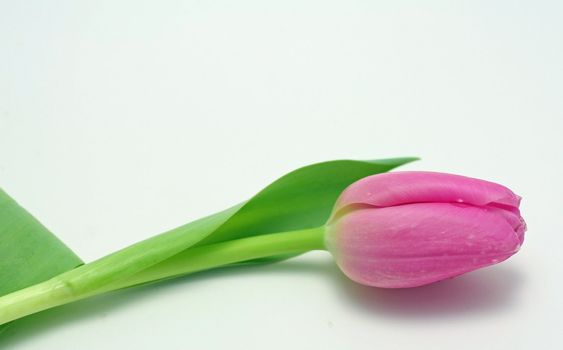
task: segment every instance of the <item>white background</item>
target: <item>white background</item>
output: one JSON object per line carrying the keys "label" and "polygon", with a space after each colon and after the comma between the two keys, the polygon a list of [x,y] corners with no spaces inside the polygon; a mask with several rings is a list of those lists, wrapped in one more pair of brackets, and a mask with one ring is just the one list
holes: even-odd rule
{"label": "white background", "polygon": [[430,286],[407,290],[381,290],[357,286],[342,276],[327,254],[313,253],[280,265],[214,272],[151,287],[124,291],[52,310],[24,319],[0,336],[0,347],[8,349],[433,349],[560,349],[563,288],[563,207],[563,6],[557,1],[45,1],[0,1],[0,182],[2,187],[49,227],[87,262],[140,240],[244,200],[281,175],[308,163],[341,158],[367,159],[419,155],[423,160],[403,168],[453,172],[504,183],[523,197],[522,210],[529,227],[523,250],[505,263]]}

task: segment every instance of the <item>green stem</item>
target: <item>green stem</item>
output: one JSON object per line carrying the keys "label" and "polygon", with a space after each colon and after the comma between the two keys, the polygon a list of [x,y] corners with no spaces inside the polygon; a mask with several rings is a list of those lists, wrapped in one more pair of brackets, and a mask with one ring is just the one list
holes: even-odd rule
{"label": "green stem", "polygon": [[111,257],[111,255],[98,261],[95,266],[91,263],[53,278],[49,280],[4,296],[0,298],[0,325],[33,313],[107,292],[140,284],[147,283],[240,262],[277,255],[302,253],[312,250],[324,250],[324,227],[310,229],[270,234],[201,246],[185,250],[134,275],[108,283],[104,279],[104,273],[99,272],[99,262]]}

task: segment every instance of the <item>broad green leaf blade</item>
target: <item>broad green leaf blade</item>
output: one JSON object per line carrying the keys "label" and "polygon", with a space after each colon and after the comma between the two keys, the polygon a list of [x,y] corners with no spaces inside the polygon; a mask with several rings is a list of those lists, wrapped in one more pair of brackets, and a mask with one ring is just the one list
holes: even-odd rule
{"label": "broad green leaf blade", "polygon": [[[166,255],[160,255],[159,259],[152,259],[154,268],[158,270],[160,264],[167,264],[166,260],[179,253],[193,247],[263,234],[317,227],[323,225],[329,217],[333,205],[340,193],[350,184],[364,177],[388,171],[398,166],[414,161],[419,158],[395,158],[390,159],[366,161],[346,160],[329,161],[306,166],[289,173],[272,183],[249,200],[237,206],[235,210],[231,211],[219,218],[215,214],[210,217],[216,227],[211,230],[209,225],[203,230],[192,230],[182,232],[181,228],[162,234],[165,236],[173,232],[192,235],[190,244],[181,244],[182,250],[176,245],[174,254],[169,250]],[[295,255],[285,255],[259,259],[245,263],[269,263],[284,260]],[[137,270],[137,274],[130,274],[132,280],[141,280],[144,268]],[[127,281],[120,280],[117,284],[122,285]],[[162,276],[167,279],[172,276]]]}
{"label": "broad green leaf blade", "polygon": [[260,234],[297,230],[316,227],[324,224],[328,218],[335,202],[342,191],[353,182],[370,175],[386,172],[396,167],[413,161],[418,158],[395,158],[391,159],[364,161],[348,160],[339,160],[319,163],[300,168],[280,178],[261,191],[245,203],[243,207],[212,234],[196,245],[201,245],[242,238]]}
{"label": "broad green leaf blade", "polygon": [[[340,160],[315,164],[301,168],[282,177],[267,187],[255,196],[232,218],[208,238],[206,242],[217,242],[226,240],[246,237],[258,234],[302,229],[316,227],[324,224],[328,219],[334,204],[339,195],[347,186],[364,177],[388,171],[419,158],[411,158],[398,158],[366,161]],[[278,262],[300,255],[296,254],[287,255],[273,256],[245,262],[244,264],[265,264]],[[199,244],[206,244],[205,240]]]}
{"label": "broad green leaf blade", "polygon": [[72,269],[82,264],[81,260],[53,234],[2,190],[0,188],[0,296],[46,280],[61,273]]}

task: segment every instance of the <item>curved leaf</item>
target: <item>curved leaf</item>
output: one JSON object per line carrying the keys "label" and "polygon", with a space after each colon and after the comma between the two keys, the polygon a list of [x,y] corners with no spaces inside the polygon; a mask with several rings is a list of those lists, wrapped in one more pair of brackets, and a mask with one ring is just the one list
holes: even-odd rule
{"label": "curved leaf", "polygon": [[[291,172],[275,181],[246,202],[242,203],[233,211],[222,217],[223,222],[218,224],[218,218],[212,215],[213,222],[216,227],[212,229],[178,232],[181,228],[172,230],[168,234],[175,232],[184,235],[191,235],[190,245],[184,245],[180,252],[177,248],[174,254],[168,253],[165,258],[162,254],[158,262],[146,267],[155,270],[166,270],[170,264],[168,259],[193,247],[263,234],[311,228],[323,225],[329,217],[333,205],[340,193],[350,184],[364,177],[388,171],[396,167],[418,159],[419,158],[395,158],[389,159],[365,161],[349,160],[338,160],[319,163],[303,167]],[[284,260],[295,255],[284,255],[253,260],[245,263],[269,263]],[[129,274],[130,278],[118,282],[119,286],[131,285],[126,281],[136,281],[143,280],[143,269],[138,269],[136,274]]]}
{"label": "curved leaf", "polygon": [[350,184],[366,176],[384,172],[417,159],[418,158],[395,158],[391,159],[364,161],[350,160],[338,160],[314,164],[300,168],[283,176],[265,188],[244,204],[241,208],[213,233],[201,241],[196,245],[202,245],[247,237],[260,234],[297,230],[316,227],[324,224],[328,218],[335,202],[342,191]]}

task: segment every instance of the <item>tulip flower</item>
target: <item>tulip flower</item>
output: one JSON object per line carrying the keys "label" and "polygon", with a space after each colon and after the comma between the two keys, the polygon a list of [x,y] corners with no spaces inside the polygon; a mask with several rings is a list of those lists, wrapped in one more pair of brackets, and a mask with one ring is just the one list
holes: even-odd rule
{"label": "tulip flower", "polygon": [[504,186],[481,180],[455,175],[427,172],[386,172],[415,159],[409,157],[371,161],[331,161],[303,167],[280,178],[246,202],[147,239],[90,263],[85,264],[67,247],[5,193],[0,191],[0,277],[3,283],[0,293],[0,325],[36,312],[111,291],[159,281],[200,271],[226,266],[277,262],[313,250],[329,250],[344,273],[354,281],[371,286],[389,288],[413,287],[431,283],[503,261],[518,251],[522,244],[526,227],[519,211],[520,198]]}
{"label": "tulip flower", "polygon": [[367,177],[353,184],[344,191],[335,205],[332,218],[327,228],[326,243],[344,273],[353,280],[366,285],[387,288],[415,287],[452,277],[505,260],[517,252],[523,242],[526,225],[519,212],[520,198],[506,187],[490,182],[457,175],[429,172],[394,172]]}

